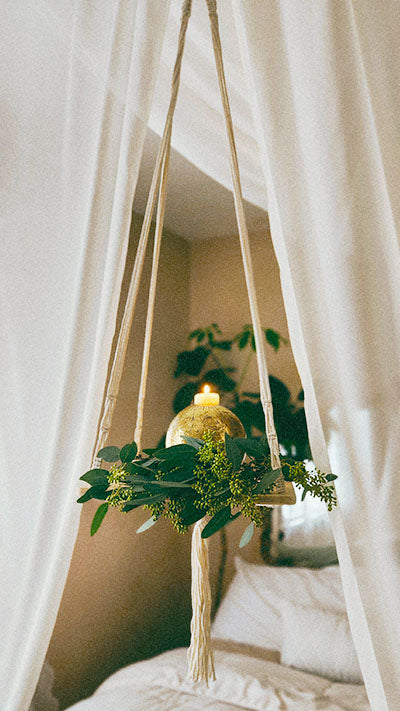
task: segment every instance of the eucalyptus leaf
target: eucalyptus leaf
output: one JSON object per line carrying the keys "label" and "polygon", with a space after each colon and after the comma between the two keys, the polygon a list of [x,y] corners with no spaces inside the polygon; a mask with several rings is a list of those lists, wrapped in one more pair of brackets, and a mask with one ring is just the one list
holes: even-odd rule
{"label": "eucalyptus leaf", "polygon": [[330,482],[335,480],[337,479],[337,475],[331,474],[327,474],[325,477],[326,481]]}
{"label": "eucalyptus leaf", "polygon": [[249,543],[253,536],[255,529],[255,525],[253,521],[246,527],[246,528],[240,540],[239,544],[239,548],[243,548],[244,547]]}
{"label": "eucalyptus leaf", "polygon": [[[154,472],[148,467],[145,467],[145,465],[138,464],[137,462],[129,462],[124,464],[124,470],[129,474],[134,475],[138,474],[145,477],[147,473],[151,476]],[[154,460],[155,463],[158,460]]]}
{"label": "eucalyptus leaf", "polygon": [[108,510],[108,503],[104,503],[100,505],[95,513],[91,526],[91,530],[90,533],[92,537],[96,533],[100,526]]}
{"label": "eucalyptus leaf", "polygon": [[304,489],[302,493],[301,500],[301,501],[305,501],[304,500],[307,494],[308,493],[306,489]]}
{"label": "eucalyptus leaf", "polygon": [[197,450],[201,449],[202,446],[204,446],[204,440],[187,436],[184,438],[186,443],[192,447]]}
{"label": "eucalyptus leaf", "polygon": [[129,511],[133,509],[141,506],[147,504],[157,503],[165,499],[165,493],[160,493],[162,494],[157,494],[153,496],[144,496],[133,499],[125,504],[122,511]]}
{"label": "eucalyptus leaf", "polygon": [[135,458],[137,454],[138,449],[136,443],[132,442],[123,446],[120,452],[120,456],[121,462],[125,463],[128,462],[132,462]]}
{"label": "eucalyptus leaf", "polygon": [[120,460],[120,451],[118,447],[112,446],[108,446],[103,448],[97,453],[97,457],[107,462],[114,462]]}
{"label": "eucalyptus leaf", "polygon": [[227,524],[231,517],[231,512],[230,505],[222,509],[214,515],[206,525],[203,530],[201,534],[201,538],[208,538]]}
{"label": "eucalyptus leaf", "polygon": [[242,462],[243,458],[243,454],[236,443],[237,442],[226,433],[225,432],[225,446],[226,454],[228,459],[231,463],[233,467],[234,472],[238,470]]}
{"label": "eucalyptus leaf", "polygon": [[268,454],[269,450],[266,449],[262,442],[253,438],[234,438],[234,441],[240,450],[245,453],[252,457],[260,459],[261,458],[265,458]]}
{"label": "eucalyptus leaf", "polygon": [[86,490],[83,495],[82,495],[77,499],[77,503],[83,504],[84,503],[88,501],[92,498],[91,495],[91,490],[90,488]]}
{"label": "eucalyptus leaf", "polygon": [[92,486],[89,490],[91,499],[106,500],[110,493],[108,481],[106,485],[98,485]]}
{"label": "eucalyptus leaf", "polygon": [[151,517],[146,521],[137,529],[136,533],[140,533],[144,532],[153,526],[157,521],[158,520]]}
{"label": "eucalyptus leaf", "polygon": [[258,494],[262,494],[265,490],[270,488],[274,483],[278,477],[282,472],[281,468],[273,470],[267,470],[263,475],[254,490],[254,493]]}
{"label": "eucalyptus leaf", "polygon": [[178,444],[162,449],[158,450],[154,452],[154,456],[158,459],[163,460],[167,460],[171,458],[175,458],[177,455],[192,456],[194,455],[193,446],[186,444]]}
{"label": "eucalyptus leaf", "polygon": [[192,501],[188,500],[185,504],[185,506],[181,514],[181,519],[183,524],[188,526],[193,524],[205,516],[205,511],[197,508]]}
{"label": "eucalyptus leaf", "polygon": [[99,484],[103,485],[108,484],[108,476],[109,472],[104,469],[92,469],[87,472],[80,477],[80,480],[84,481],[92,485],[96,485]]}

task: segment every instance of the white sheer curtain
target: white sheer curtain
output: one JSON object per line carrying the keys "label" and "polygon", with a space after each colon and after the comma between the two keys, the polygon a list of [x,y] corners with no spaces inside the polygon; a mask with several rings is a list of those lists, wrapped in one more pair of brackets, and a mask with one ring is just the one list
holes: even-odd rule
{"label": "white sheer curtain", "polygon": [[34,0],[14,4],[11,0],[2,4],[2,21],[0,29],[2,140],[0,295],[2,333],[0,355],[1,401],[0,467],[2,502],[0,521],[1,574],[0,704],[3,711],[22,711],[29,706],[41,668],[57,612],[77,530],[79,507],[75,504],[78,477],[90,462],[112,339],[129,229],[131,207],[169,3],[156,0],[123,0],[107,3]]}
{"label": "white sheer curtain", "polygon": [[364,0],[321,1],[281,0],[271,3],[235,0],[236,21],[268,191],[272,235],[279,262],[293,348],[305,391],[305,401],[314,459],[320,467],[339,474],[337,485],[340,508],[332,517],[352,631],[372,708],[376,711],[397,711],[400,697],[400,488],[400,373],[400,257],[398,233],[400,214],[400,106],[399,79],[400,73],[399,2],[388,0],[365,4]]}

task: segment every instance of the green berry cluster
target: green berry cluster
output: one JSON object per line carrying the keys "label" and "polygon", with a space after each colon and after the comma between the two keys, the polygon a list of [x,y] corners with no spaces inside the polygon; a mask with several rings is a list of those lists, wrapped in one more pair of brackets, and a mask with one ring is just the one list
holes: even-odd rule
{"label": "green berry cluster", "polygon": [[109,506],[117,508],[121,511],[124,505],[133,498],[133,491],[131,487],[125,486],[118,486],[112,490],[106,500]]}
{"label": "green berry cluster", "polygon": [[303,488],[303,499],[308,492],[312,497],[318,498],[326,503],[329,512],[337,505],[337,499],[334,487],[331,482],[337,478],[333,474],[327,475],[317,469],[310,471],[307,470],[303,462],[297,461],[285,461],[284,459],[282,470],[284,478]]}

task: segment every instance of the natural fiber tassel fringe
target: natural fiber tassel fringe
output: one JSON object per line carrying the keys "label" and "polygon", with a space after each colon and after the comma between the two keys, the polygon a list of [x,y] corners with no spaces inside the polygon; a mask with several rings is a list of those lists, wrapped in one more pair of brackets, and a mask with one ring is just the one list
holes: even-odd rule
{"label": "natural fiber tassel fringe", "polygon": [[210,678],[215,680],[215,675],[213,655],[211,647],[211,592],[209,580],[209,569],[208,542],[200,536],[206,523],[205,518],[195,524],[192,536],[191,558],[192,572],[192,583],[191,587],[192,601],[191,642],[188,652],[188,670],[190,676],[194,682],[205,680],[207,684]]}

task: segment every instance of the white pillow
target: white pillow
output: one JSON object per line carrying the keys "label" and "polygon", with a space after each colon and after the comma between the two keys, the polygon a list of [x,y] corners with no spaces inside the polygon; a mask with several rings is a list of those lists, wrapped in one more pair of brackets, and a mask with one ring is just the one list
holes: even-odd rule
{"label": "white pillow", "polygon": [[235,561],[236,572],[231,584],[217,612],[212,628],[212,637],[222,639],[227,639],[268,649],[280,651],[282,644],[282,625],[281,612],[284,600],[344,613],[345,607],[338,565],[316,570],[301,568],[284,568],[250,564],[237,557]]}
{"label": "white pillow", "polygon": [[362,683],[362,677],[351,635],[347,615],[327,610],[295,604],[285,601],[282,607],[283,639],[281,651],[281,663],[337,681],[355,683]]}

